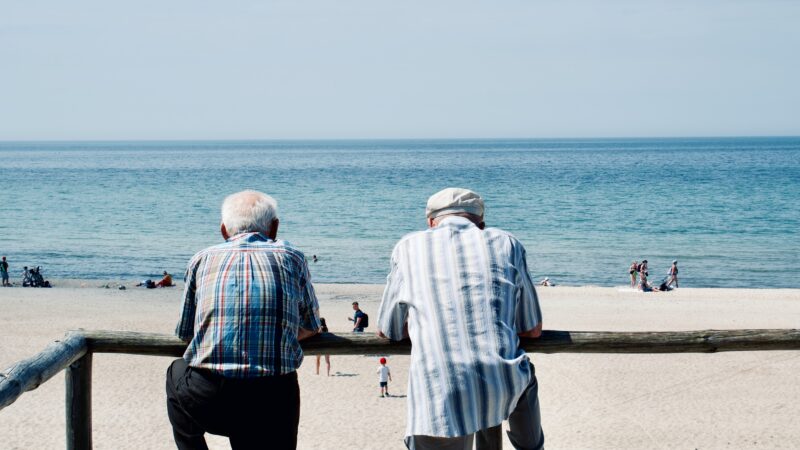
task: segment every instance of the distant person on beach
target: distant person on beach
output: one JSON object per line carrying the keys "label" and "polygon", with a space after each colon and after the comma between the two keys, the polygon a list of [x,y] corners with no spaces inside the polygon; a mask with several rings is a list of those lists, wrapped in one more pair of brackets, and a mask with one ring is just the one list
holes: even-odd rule
{"label": "distant person on beach", "polygon": [[7,286],[11,286],[9,280],[8,270],[9,266],[5,256],[3,256],[0,262],[0,277],[2,277],[2,286],[6,287]]}
{"label": "distant person on beach", "polygon": [[659,291],[663,290],[659,287],[655,287],[648,282],[647,272],[640,272],[639,289],[644,292]]}
{"label": "distant person on beach", "polygon": [[647,260],[643,260],[641,264],[639,266],[638,271],[640,276],[644,273],[645,277],[649,276],[648,267],[648,262]]}
{"label": "distant person on beach", "polygon": [[637,283],[637,275],[639,270],[639,266],[638,261],[633,261],[630,267],[629,268],[629,272],[631,284],[631,288],[635,288]]}
{"label": "distant person on beach", "polygon": [[139,283],[134,286],[140,287],[144,287],[148,289],[153,289],[157,287],[155,282],[149,279],[146,279]]}
{"label": "distant person on beach", "polygon": [[163,272],[163,277],[160,281],[156,283],[156,287],[170,287],[174,286],[173,280],[171,275],[166,271]]}
{"label": "distant person on beach", "polygon": [[317,256],[314,254],[312,257],[313,262],[316,263],[318,260]]}
{"label": "distant person on beach", "polygon": [[[330,371],[331,367],[330,360],[330,355],[326,354],[322,355],[317,354],[316,357],[316,374],[319,375],[320,369],[321,358],[324,356],[325,361],[327,370],[327,376],[330,376]],[[326,322],[325,318],[320,318],[320,326],[319,333],[328,333],[329,331]]]}
{"label": "distant person on beach", "polygon": [[548,278],[550,277],[546,277],[542,280],[541,280],[539,284],[542,286],[547,287],[555,286],[555,284]]}
{"label": "distant person on beach", "polygon": [[363,332],[368,325],[368,315],[359,309],[359,302],[353,302],[352,305],[354,312],[355,310],[353,318],[348,318],[348,320],[354,322],[353,332]]}
{"label": "distant person on beach", "polygon": [[485,227],[483,199],[476,193],[462,188],[447,188],[431,196],[427,202],[426,215],[429,229],[406,235],[396,245],[391,256],[391,268],[378,313],[378,335],[398,341],[409,335],[412,343],[408,393],[408,421],[405,434],[405,445],[410,449],[471,449],[476,433],[480,433],[479,441],[487,436],[484,432],[508,419],[510,428],[509,437],[515,448],[542,449],[544,444],[535,371],[519,341],[519,336],[534,338],[542,333],[542,317],[537,295],[527,267],[525,248],[515,237],[501,229]]}
{"label": "distant person on beach", "polygon": [[30,271],[26,265],[23,270],[23,273],[22,278],[23,276],[22,285],[24,287],[31,287],[32,285],[32,268]]}
{"label": "distant person on beach", "polygon": [[672,286],[673,284],[675,288],[679,288],[678,281],[678,269],[677,265],[678,261],[673,259],[672,265],[668,271],[668,279],[667,286]]}
{"label": "distant person on beach", "polygon": [[258,191],[243,191],[227,197],[222,204],[220,232],[225,242],[199,251],[188,264],[180,319],[175,334],[189,344],[183,357],[172,362],[166,376],[167,410],[178,449],[207,449],[204,433],[227,436],[233,449],[273,448],[278,449],[296,449],[300,410],[300,394],[296,371],[301,365],[303,354],[299,341],[314,335],[320,327],[317,300],[304,254],[288,242],[276,239],[279,225],[276,201],[271,197]]}
{"label": "distant person on beach", "polygon": [[45,283],[43,276],[41,274],[41,270],[40,266],[35,267],[37,268],[31,270],[31,287],[43,287]]}
{"label": "distant person on beach", "polygon": [[380,398],[389,397],[388,387],[388,383],[392,380],[390,368],[386,364],[387,361],[385,357],[381,357],[379,361],[380,364],[376,372],[377,372],[379,378]]}

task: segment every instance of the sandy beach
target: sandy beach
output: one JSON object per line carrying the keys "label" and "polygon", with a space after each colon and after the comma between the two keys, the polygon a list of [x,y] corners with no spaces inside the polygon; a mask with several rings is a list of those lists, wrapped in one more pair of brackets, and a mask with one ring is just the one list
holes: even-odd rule
{"label": "sandy beach", "polygon": [[[532,355],[537,371],[547,449],[629,449],[800,448],[800,429],[795,422],[800,413],[800,351],[653,355],[574,354]],[[621,331],[762,328],[800,328],[800,290],[682,289],[667,293],[639,293],[618,288],[560,287],[539,289],[546,329]],[[70,329],[108,329],[171,333],[178,316],[181,288],[147,290],[128,286],[128,290],[104,289],[99,281],[62,281],[53,289],[0,288],[0,368],[37,353]],[[332,357],[331,377],[315,374],[313,356],[307,357],[299,371],[302,398],[299,449],[364,449],[403,448],[408,357],[389,356],[394,382],[390,384],[391,398],[379,398],[376,373],[377,356]],[[165,407],[164,374],[170,358],[101,354],[94,357],[93,390],[93,440],[96,449],[174,449]],[[55,449],[64,447],[64,372],[0,412],[0,449]],[[322,314],[333,332],[347,331],[351,301],[358,300],[375,321],[382,285],[317,285]],[[215,449],[228,448],[227,439],[209,435],[209,445]]]}

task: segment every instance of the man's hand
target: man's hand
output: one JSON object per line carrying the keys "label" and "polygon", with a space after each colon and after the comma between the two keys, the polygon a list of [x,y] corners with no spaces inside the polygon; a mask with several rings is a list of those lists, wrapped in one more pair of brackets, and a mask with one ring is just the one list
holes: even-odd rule
{"label": "man's hand", "polygon": [[318,330],[310,330],[300,327],[298,329],[298,341],[300,341],[306,339],[315,335],[318,334]]}
{"label": "man's hand", "polygon": [[[408,325],[407,321],[404,325],[403,329],[402,338],[405,339],[409,339]],[[381,330],[377,330],[377,335],[382,338],[389,339],[391,339],[389,337],[384,334]]]}
{"label": "man's hand", "polygon": [[533,338],[537,338],[541,336],[542,330],[542,323],[540,322],[536,327],[530,330],[528,330],[524,332],[518,333],[519,338],[520,337]]}

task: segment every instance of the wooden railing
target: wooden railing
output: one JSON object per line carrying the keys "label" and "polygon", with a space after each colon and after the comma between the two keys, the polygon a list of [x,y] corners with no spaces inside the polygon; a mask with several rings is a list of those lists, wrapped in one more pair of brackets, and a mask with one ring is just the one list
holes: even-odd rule
{"label": "wooden railing", "polygon": [[[62,370],[66,368],[66,449],[88,449],[92,447],[91,424],[91,381],[92,357],[94,353],[119,353],[164,356],[181,356],[187,345],[174,336],[151,333],[77,330],[69,332],[63,340],[54,342],[37,355],[19,362],[0,373],[0,410],[12,403],[25,392],[36,388]],[[547,330],[537,339],[522,338],[520,345],[529,353],[665,353],[780,350],[800,350],[800,329],[780,329],[776,330],[743,330],[671,332],[578,332]],[[371,354],[409,354],[411,349],[410,341],[392,342],[370,333],[325,333],[303,341],[302,346],[306,354],[356,355]],[[499,425],[478,439],[478,449],[500,448],[503,441]]]}

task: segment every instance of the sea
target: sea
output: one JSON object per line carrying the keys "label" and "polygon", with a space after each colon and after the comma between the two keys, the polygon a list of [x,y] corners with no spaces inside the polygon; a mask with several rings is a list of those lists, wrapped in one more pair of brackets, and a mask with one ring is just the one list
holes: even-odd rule
{"label": "sea", "polygon": [[486,224],[512,232],[526,247],[529,268],[535,281],[547,277],[561,285],[623,286],[629,283],[628,268],[633,260],[649,260],[651,282],[664,277],[672,261],[677,259],[681,287],[800,288],[800,137],[768,138],[368,140],[301,141],[0,142],[0,253],[8,258],[12,280],[19,279],[23,266],[40,266],[46,279],[137,280],[157,277],[164,269],[182,279],[187,261],[197,250],[221,242],[219,206],[226,195],[247,188],[267,192],[279,202],[280,236],[306,252],[314,281],[329,283],[384,283],[389,267],[389,256],[396,241],[406,234],[426,227],[424,210],[427,198],[444,187],[465,187],[480,193],[486,201]]}

